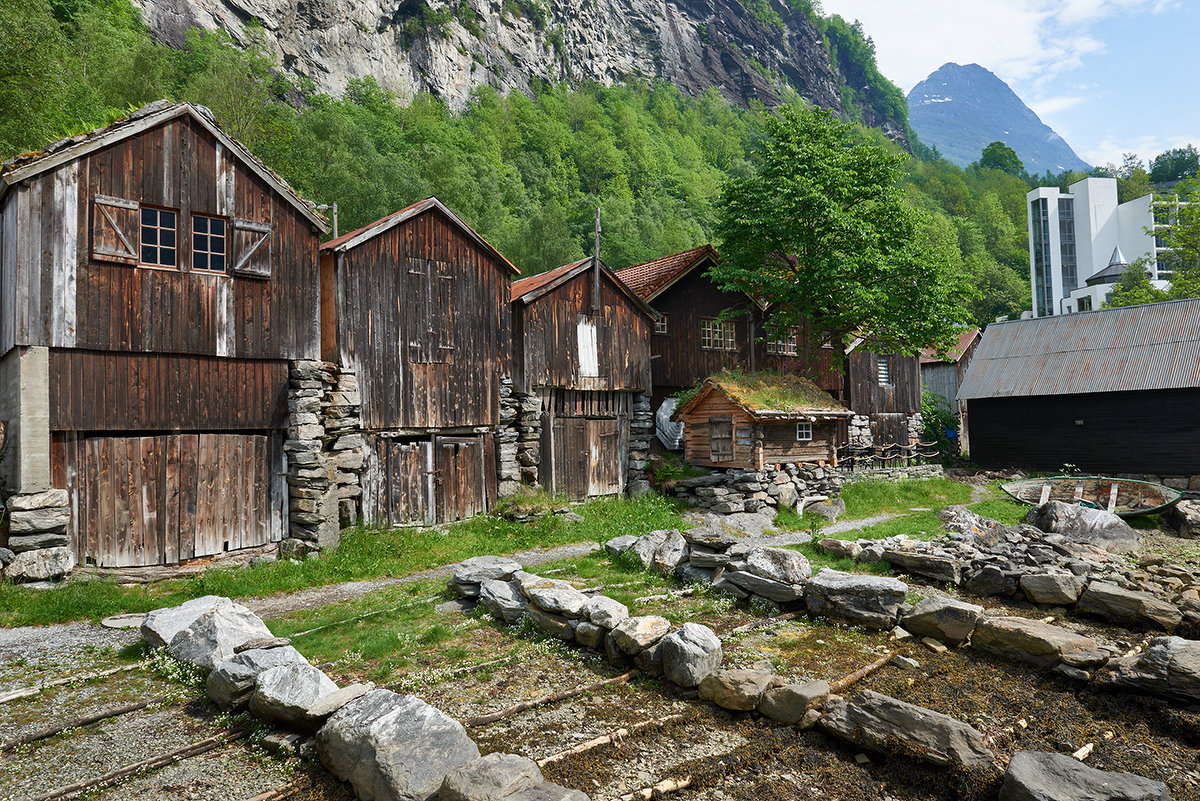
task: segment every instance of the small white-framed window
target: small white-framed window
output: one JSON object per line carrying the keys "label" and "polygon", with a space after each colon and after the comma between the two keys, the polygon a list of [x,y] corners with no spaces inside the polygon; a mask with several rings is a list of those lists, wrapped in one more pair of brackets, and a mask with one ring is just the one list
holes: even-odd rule
{"label": "small white-framed window", "polygon": [[799,332],[798,328],[792,327],[782,339],[774,340],[769,340],[766,347],[767,353],[771,355],[796,356],[798,352],[798,348],[797,343]]}
{"label": "small white-framed window", "polygon": [[176,268],[178,264],[177,255],[177,213],[173,210],[142,206],[140,212],[140,263],[149,266]]}
{"label": "small white-framed window", "polygon": [[796,439],[798,442],[807,441],[811,441],[813,438],[813,425],[811,421],[801,421],[796,424]]}
{"label": "small white-framed window", "polygon": [[192,270],[224,273],[226,269],[227,245],[227,228],[225,219],[198,214],[192,214]]}
{"label": "small white-framed window", "polygon": [[655,321],[654,333],[660,335],[666,335],[669,333],[668,324],[668,319],[666,315],[663,315]]}
{"label": "small white-framed window", "polygon": [[890,356],[877,356],[878,374],[878,385],[885,386],[891,385],[891,360]]}
{"label": "small white-framed window", "polygon": [[731,351],[736,349],[734,322],[715,319],[702,319],[701,324],[701,348],[707,350],[722,350]]}

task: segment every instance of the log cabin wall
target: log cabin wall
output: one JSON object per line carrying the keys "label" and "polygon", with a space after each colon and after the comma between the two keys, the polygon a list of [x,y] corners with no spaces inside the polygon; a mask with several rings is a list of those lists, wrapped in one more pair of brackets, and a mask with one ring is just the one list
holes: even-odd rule
{"label": "log cabin wall", "polygon": [[434,207],[336,255],[336,309],[332,322],[340,364],[353,368],[359,380],[364,428],[370,431],[397,429],[443,429],[498,425],[499,419],[500,379],[510,371],[512,329],[508,275],[500,262]]}
{"label": "log cabin wall", "polygon": [[761,421],[762,456],[764,464],[805,463],[834,462],[839,438],[837,421],[827,420],[812,421],[811,430],[812,440],[800,440],[797,435],[798,421]]}
{"label": "log cabin wall", "polygon": [[684,433],[684,458],[691,464],[723,469],[755,469],[754,445],[756,425],[749,413],[719,392],[712,392],[695,405],[682,419],[685,424]]}

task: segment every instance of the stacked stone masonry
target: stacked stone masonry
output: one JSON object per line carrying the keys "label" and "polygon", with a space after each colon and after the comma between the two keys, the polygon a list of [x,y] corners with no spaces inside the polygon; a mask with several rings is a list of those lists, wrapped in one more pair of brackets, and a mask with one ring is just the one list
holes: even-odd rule
{"label": "stacked stone masonry", "polygon": [[6,502],[8,513],[8,532],[7,547],[0,549],[0,566],[3,577],[15,582],[39,582],[59,579],[69,573],[75,566],[75,558],[68,529],[71,518],[68,493],[65,489],[51,489],[43,492],[11,495]]}
{"label": "stacked stone masonry", "polygon": [[289,497],[288,536],[281,544],[280,557],[295,558],[337,546],[341,528],[358,520],[362,493],[360,477],[364,464],[365,443],[362,435],[361,400],[355,375],[329,362],[307,361],[292,362],[289,378],[287,438],[283,447],[287,457]]}
{"label": "stacked stone masonry", "polygon": [[714,471],[708,475],[679,480],[663,485],[663,491],[679,499],[692,508],[722,514],[760,511],[767,507],[777,508],[794,507],[798,500],[813,496],[831,497],[839,492],[843,483],[841,475],[834,469],[817,465],[789,464],[759,471],[747,470]]}
{"label": "stacked stone masonry", "polygon": [[648,395],[640,394],[634,400],[632,418],[629,425],[629,430],[626,489],[629,495],[635,497],[643,495],[650,491],[650,484],[648,478],[648,462],[650,455],[651,439],[654,435],[654,421],[651,406],[651,399]]}

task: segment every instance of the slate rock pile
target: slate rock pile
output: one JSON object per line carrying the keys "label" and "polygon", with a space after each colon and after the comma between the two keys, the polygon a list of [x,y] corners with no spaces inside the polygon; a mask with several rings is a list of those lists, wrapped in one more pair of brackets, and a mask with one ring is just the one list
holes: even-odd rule
{"label": "slate rock pile", "polygon": [[484,757],[459,722],[415,697],[359,684],[340,688],[283,638],[276,638],[250,609],[221,596],[207,596],[148,613],[140,629],[151,648],[167,648],[172,657],[207,672],[206,689],[211,699],[224,710],[249,709],[251,713],[274,724],[313,736],[317,757],[333,775],[350,783],[359,798],[409,801],[588,801],[585,794],[545,782],[535,762],[512,754],[492,754]]}
{"label": "slate rock pile", "polygon": [[537,395],[516,390],[511,379],[502,378],[500,392],[500,425],[497,429],[499,493],[502,497],[516,494],[522,485],[537,486],[539,477],[541,426],[540,422],[541,400]]}
{"label": "slate rock pile", "polygon": [[0,549],[0,575],[12,582],[29,583],[56,580],[70,573],[75,567],[74,551],[70,546],[70,537],[67,533],[70,516],[68,492],[63,489],[50,489],[43,492],[12,495],[5,501],[8,512],[8,532],[7,547]]}
{"label": "slate rock pile", "polygon": [[836,470],[818,465],[786,464],[779,469],[715,471],[708,475],[667,482],[662,487],[663,492],[680,499],[690,507],[722,514],[759,511],[766,507],[778,508],[793,507],[800,498],[818,495],[833,496],[840,491],[843,480]]}

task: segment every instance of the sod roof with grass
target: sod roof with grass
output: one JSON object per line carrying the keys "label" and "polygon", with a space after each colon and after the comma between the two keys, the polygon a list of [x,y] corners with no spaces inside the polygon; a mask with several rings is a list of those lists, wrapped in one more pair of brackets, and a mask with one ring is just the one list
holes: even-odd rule
{"label": "sod roof with grass", "polygon": [[723,371],[706,379],[698,389],[682,400],[671,419],[679,420],[711,394],[717,391],[756,419],[772,420],[849,418],[854,414],[809,379],[795,375],[786,375],[768,371],[745,373],[734,371]]}

